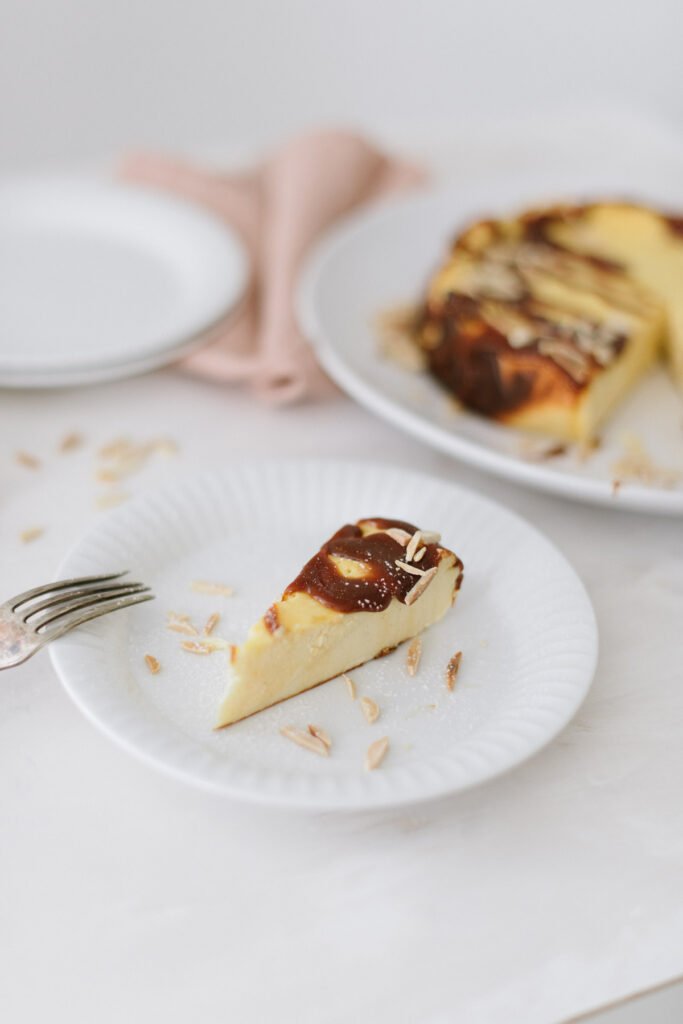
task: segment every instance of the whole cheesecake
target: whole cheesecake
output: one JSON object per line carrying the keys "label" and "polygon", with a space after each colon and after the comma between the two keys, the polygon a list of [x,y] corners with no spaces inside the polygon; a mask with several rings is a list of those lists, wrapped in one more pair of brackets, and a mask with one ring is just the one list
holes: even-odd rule
{"label": "whole cheesecake", "polygon": [[393,649],[439,620],[454,603],[462,580],[463,564],[455,554],[439,544],[439,535],[418,529],[400,520],[373,518],[346,525],[321,547],[283,594],[251,628],[244,644],[233,649],[228,687],[220,706],[217,727],[223,727],[337,676]]}
{"label": "whole cheesecake", "polygon": [[492,419],[566,440],[588,440],[663,350],[667,352],[674,372],[683,383],[683,240],[680,221],[645,208],[623,203],[597,203],[578,206],[560,206],[524,214],[512,220],[480,221],[458,237],[445,262],[432,279],[414,332],[432,374],[466,406]]}

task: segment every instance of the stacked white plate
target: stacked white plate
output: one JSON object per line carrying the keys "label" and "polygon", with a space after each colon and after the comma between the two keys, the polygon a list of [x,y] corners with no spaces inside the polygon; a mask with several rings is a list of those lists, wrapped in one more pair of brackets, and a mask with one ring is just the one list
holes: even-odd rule
{"label": "stacked white plate", "polygon": [[204,341],[209,330],[233,312],[243,294],[249,267],[242,243],[228,227],[198,207],[147,188],[128,185],[103,178],[65,176],[8,180],[0,185],[0,387],[46,387],[82,384],[134,375],[175,360]]}

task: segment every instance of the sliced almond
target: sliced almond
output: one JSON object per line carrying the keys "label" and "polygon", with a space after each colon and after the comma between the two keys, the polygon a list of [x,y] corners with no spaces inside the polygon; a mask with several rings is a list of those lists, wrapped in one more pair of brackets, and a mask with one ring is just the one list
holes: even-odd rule
{"label": "sliced almond", "polygon": [[441,539],[441,533],[434,531],[421,531],[421,537],[422,543],[426,545],[439,543]]}
{"label": "sliced almond", "polygon": [[116,459],[121,458],[127,455],[133,447],[132,443],[128,438],[120,437],[99,448],[98,455],[101,459]]}
{"label": "sliced almond", "polygon": [[538,352],[550,358],[578,384],[584,384],[588,377],[589,364],[585,356],[576,348],[572,345],[563,341],[552,338],[543,338],[538,344]]}
{"label": "sliced almond", "polygon": [[328,750],[331,749],[332,743],[331,739],[326,731],[322,727],[309,723],[307,727],[309,733],[314,737],[318,739],[326,746]]}
{"label": "sliced almond", "polygon": [[360,705],[364,715],[369,724],[373,724],[379,717],[380,713],[380,709],[376,702],[367,696],[360,697]]}
{"label": "sliced almond", "polygon": [[405,556],[406,562],[411,562],[420,544],[422,535],[420,530],[418,529],[412,536],[407,546]]}
{"label": "sliced almond", "polygon": [[458,651],[453,656],[448,663],[446,671],[446,681],[447,687],[451,692],[454,689],[462,658],[462,651]]}
{"label": "sliced almond", "polygon": [[152,442],[154,451],[165,456],[174,456],[178,454],[179,448],[178,443],[174,440],[170,438],[161,438]]}
{"label": "sliced almond", "polygon": [[116,506],[126,501],[130,496],[124,491],[111,490],[98,496],[96,500],[97,507],[104,509]]}
{"label": "sliced almond", "polygon": [[27,468],[35,470],[39,469],[41,465],[41,461],[35,456],[25,451],[16,451],[15,458],[17,463]]}
{"label": "sliced almond", "polygon": [[210,615],[205,624],[202,631],[204,636],[208,636],[212,634],[216,626],[220,620],[220,613],[214,613]]}
{"label": "sliced almond", "polygon": [[167,621],[166,625],[168,630],[190,636],[199,636],[197,628],[192,624],[189,615],[177,613],[172,611],[167,613]]}
{"label": "sliced almond", "polygon": [[436,566],[425,572],[408,593],[405,599],[405,604],[410,606],[422,595],[434,578],[438,570]]}
{"label": "sliced almond", "polygon": [[418,636],[413,639],[408,649],[407,656],[407,669],[408,673],[412,678],[416,675],[421,657],[422,649],[422,639]]}
{"label": "sliced almond", "polygon": [[202,638],[196,642],[204,647],[208,648],[209,652],[224,650],[229,650],[231,651],[234,645],[224,638],[213,636],[202,636]]}
{"label": "sliced almond", "polygon": [[385,736],[374,741],[368,748],[365,758],[365,767],[367,771],[375,770],[381,764],[389,749],[389,738]]}
{"label": "sliced almond", "polygon": [[412,560],[414,564],[415,563],[420,562],[422,558],[426,552],[426,547],[422,547],[417,551]]}
{"label": "sliced almond", "polygon": [[329,750],[325,743],[319,738],[309,732],[299,730],[292,726],[285,726],[280,729],[281,735],[300,746],[308,750],[325,757],[329,756]]}
{"label": "sliced almond", "polygon": [[411,536],[408,532],[400,528],[391,527],[382,532],[384,532],[393,539],[403,546],[405,546],[409,543]]}
{"label": "sliced almond", "polygon": [[160,670],[160,664],[157,658],[150,654],[146,654],[144,657],[144,660],[151,674],[156,675]]}
{"label": "sliced almond", "polygon": [[62,453],[68,453],[81,447],[83,443],[83,439],[82,435],[76,432],[71,432],[63,437],[59,445],[59,451]]}
{"label": "sliced almond", "polygon": [[341,675],[346,685],[348,692],[352,699],[356,700],[356,687],[354,681],[345,673]]}
{"label": "sliced almond", "polygon": [[401,560],[396,560],[395,564],[400,568],[406,572],[413,575],[420,576],[424,575],[424,570],[422,570]]}
{"label": "sliced almond", "polygon": [[185,641],[181,643],[181,648],[190,653],[201,655],[207,655],[211,653],[213,648],[207,643],[196,641]]}
{"label": "sliced almond", "polygon": [[203,580],[194,580],[191,584],[191,589],[196,592],[214,596],[232,596],[234,592],[233,588],[222,584]]}
{"label": "sliced almond", "polygon": [[19,536],[22,543],[29,543],[41,537],[44,532],[44,528],[40,527],[32,527],[21,532]]}

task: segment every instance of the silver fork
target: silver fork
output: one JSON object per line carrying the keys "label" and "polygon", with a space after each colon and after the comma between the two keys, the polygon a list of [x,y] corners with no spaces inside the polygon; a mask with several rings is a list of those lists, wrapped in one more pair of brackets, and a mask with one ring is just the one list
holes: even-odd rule
{"label": "silver fork", "polygon": [[63,580],[30,589],[0,605],[0,669],[13,667],[25,661],[47,644],[82,624],[107,613],[151,600],[154,596],[144,584],[114,582],[124,576],[125,572]]}

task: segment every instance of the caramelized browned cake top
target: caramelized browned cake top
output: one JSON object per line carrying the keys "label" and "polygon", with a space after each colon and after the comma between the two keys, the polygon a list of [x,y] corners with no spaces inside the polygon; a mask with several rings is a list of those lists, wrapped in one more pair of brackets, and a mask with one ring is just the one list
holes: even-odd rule
{"label": "caramelized browned cake top", "polygon": [[[420,578],[438,565],[444,553],[437,543],[431,543],[429,533],[412,554],[411,568],[406,568],[406,542],[395,538],[403,534],[412,539],[419,531],[411,524],[400,520],[373,518],[346,525],[336,532],[307,563],[297,577],[285,590],[285,595],[303,591],[335,611],[346,613],[361,611],[377,612],[386,609],[394,597],[404,603]],[[456,563],[462,571],[462,564],[456,558]],[[369,528],[375,532],[365,532]]]}

